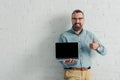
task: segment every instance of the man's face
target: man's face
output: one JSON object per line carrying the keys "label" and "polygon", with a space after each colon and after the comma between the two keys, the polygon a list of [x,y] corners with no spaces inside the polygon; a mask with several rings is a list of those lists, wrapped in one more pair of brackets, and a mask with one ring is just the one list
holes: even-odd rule
{"label": "man's face", "polygon": [[81,13],[76,13],[72,14],[72,22],[73,28],[76,32],[77,31],[81,30],[84,23],[84,15]]}

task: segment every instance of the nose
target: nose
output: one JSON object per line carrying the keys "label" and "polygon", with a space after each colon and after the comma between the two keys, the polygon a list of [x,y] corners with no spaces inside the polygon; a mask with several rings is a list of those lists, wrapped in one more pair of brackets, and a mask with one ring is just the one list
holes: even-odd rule
{"label": "nose", "polygon": [[81,21],[78,19],[76,19],[76,23],[79,23]]}

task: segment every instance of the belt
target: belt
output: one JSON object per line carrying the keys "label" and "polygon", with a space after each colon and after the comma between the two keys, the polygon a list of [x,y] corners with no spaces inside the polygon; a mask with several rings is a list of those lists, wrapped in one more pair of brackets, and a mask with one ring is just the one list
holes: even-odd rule
{"label": "belt", "polygon": [[63,68],[65,69],[76,70],[86,71],[92,68],[90,67],[86,68]]}

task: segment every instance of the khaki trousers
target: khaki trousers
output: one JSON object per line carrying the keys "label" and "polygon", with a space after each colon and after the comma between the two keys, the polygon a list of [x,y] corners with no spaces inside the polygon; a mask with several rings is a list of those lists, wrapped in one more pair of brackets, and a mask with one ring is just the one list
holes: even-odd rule
{"label": "khaki trousers", "polygon": [[90,69],[85,71],[77,70],[75,70],[65,69],[64,74],[64,80],[92,80],[92,73]]}

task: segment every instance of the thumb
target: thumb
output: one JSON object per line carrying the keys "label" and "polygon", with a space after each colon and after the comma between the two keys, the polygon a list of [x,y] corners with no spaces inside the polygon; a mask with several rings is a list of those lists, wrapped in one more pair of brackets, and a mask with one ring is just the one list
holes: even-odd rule
{"label": "thumb", "polygon": [[93,40],[93,43],[96,43],[95,37]]}

